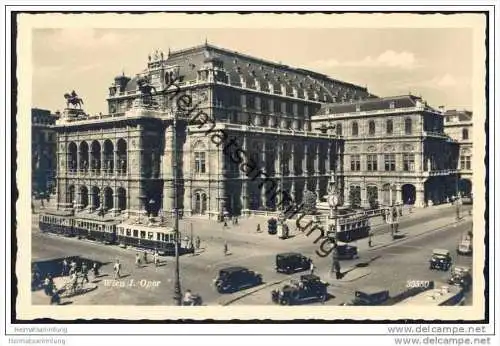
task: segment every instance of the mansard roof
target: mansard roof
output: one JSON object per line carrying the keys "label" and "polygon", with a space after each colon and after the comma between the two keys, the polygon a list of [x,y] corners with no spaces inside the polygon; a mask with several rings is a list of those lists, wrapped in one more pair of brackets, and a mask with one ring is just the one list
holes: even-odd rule
{"label": "mansard roof", "polygon": [[472,113],[471,111],[463,110],[448,110],[445,112],[445,116],[453,116],[458,115],[458,121],[463,122],[473,121],[472,120]]}
{"label": "mansard roof", "polygon": [[345,103],[327,104],[323,104],[316,115],[337,114],[361,112],[380,110],[416,107],[418,103],[424,105],[426,109],[432,110],[421,97],[410,95],[403,95],[401,96],[395,96],[380,98],[370,98],[362,101]]}
{"label": "mansard roof", "polygon": [[[178,66],[180,75],[184,81],[197,80],[197,71],[210,63],[217,63],[228,74],[228,82],[233,85],[241,85],[241,77],[245,80],[247,87],[254,88],[256,83],[260,84],[262,90],[269,90],[271,85],[274,85],[275,92],[281,94],[283,84],[287,95],[292,96],[294,87],[302,96],[318,94],[320,101],[337,102],[344,100],[360,100],[371,96],[365,87],[360,86],[331,78],[325,75],[304,69],[295,68],[285,65],[268,61],[208,44],[202,45],[168,53],[166,64],[170,66]],[[127,86],[127,91],[135,87],[133,78]]]}

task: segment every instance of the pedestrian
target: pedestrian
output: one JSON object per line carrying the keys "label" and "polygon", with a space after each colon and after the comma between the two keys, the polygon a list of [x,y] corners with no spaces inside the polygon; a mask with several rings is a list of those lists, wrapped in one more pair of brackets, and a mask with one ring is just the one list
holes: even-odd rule
{"label": "pedestrian", "polygon": [[94,262],[93,265],[92,270],[94,278],[95,280],[99,275],[99,271],[98,267],[97,262]]}
{"label": "pedestrian", "polygon": [[200,237],[198,235],[196,238],[196,250],[199,250],[200,249],[201,241]]}
{"label": "pedestrian", "polygon": [[342,273],[340,271],[340,264],[338,260],[335,260],[333,264],[334,264],[334,270],[336,274],[336,279],[338,280],[342,278]]}
{"label": "pedestrian", "polygon": [[226,227],[224,228],[228,227],[227,221],[225,217],[224,218],[224,222],[223,227]]}
{"label": "pedestrian", "polygon": [[227,256],[228,254],[228,245],[226,240],[224,243],[224,255]]}
{"label": "pedestrian", "polygon": [[82,278],[82,283],[89,283],[88,274],[88,267],[85,261],[84,263],[83,261],[81,269]]}
{"label": "pedestrian", "polygon": [[189,236],[186,235],[184,238],[185,248],[188,248],[189,243],[190,239]]}
{"label": "pedestrian", "polygon": [[50,303],[51,305],[55,304],[56,305],[60,305],[60,296],[58,290],[54,287],[51,294]]}
{"label": "pedestrian", "polygon": [[69,264],[68,263],[67,258],[64,258],[64,259],[62,263],[62,269],[61,276],[66,276],[68,273],[68,268]]}
{"label": "pedestrian", "polygon": [[139,253],[136,253],[135,260],[136,267],[138,267],[139,269],[141,262],[141,261]]}
{"label": "pedestrian", "polygon": [[114,272],[114,279],[119,279],[120,277],[120,273],[121,265],[118,259],[117,258],[113,268]]}
{"label": "pedestrian", "polygon": [[314,273],[315,267],[313,261],[311,261],[310,264],[310,274],[313,275]]}
{"label": "pedestrian", "polygon": [[260,224],[258,224],[256,230],[257,233],[260,233],[261,231]]}
{"label": "pedestrian", "polygon": [[159,255],[157,251],[155,251],[153,256],[154,258],[154,262],[156,268],[159,264]]}
{"label": "pedestrian", "polygon": [[148,264],[147,252],[148,251],[144,250],[143,255],[143,260],[146,265]]}
{"label": "pedestrian", "polygon": [[369,235],[368,243],[369,247],[372,247],[372,232],[370,232]]}
{"label": "pedestrian", "polygon": [[76,264],[75,260],[72,260],[71,264],[70,265],[70,273],[69,273],[70,275],[76,273],[77,269],[77,262]]}
{"label": "pedestrian", "polygon": [[235,217],[234,219],[235,221],[234,220],[235,225],[238,225],[238,217]]}

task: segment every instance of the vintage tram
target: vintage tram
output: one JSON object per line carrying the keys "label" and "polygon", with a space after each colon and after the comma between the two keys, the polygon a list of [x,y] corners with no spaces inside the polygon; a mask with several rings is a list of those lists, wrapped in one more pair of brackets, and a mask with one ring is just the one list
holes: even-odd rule
{"label": "vintage tram", "polygon": [[116,231],[116,226],[118,222],[113,220],[99,220],[80,218],[75,218],[74,223],[74,234],[79,237],[101,242],[105,244],[116,244],[117,240]]}
{"label": "vintage tram", "polygon": [[370,233],[370,217],[362,213],[357,213],[355,214],[341,216],[333,220],[329,220],[330,224],[328,235],[331,238],[335,237],[339,241],[347,243],[360,239],[368,237]]}
{"label": "vintage tram", "polygon": [[74,221],[73,217],[69,216],[55,215],[46,215],[42,214],[39,218],[39,228],[41,232],[48,233],[52,233],[67,236],[73,236],[73,225]]}
{"label": "vintage tram", "polygon": [[182,244],[181,239],[183,239],[181,234],[179,232],[179,242],[176,242],[176,231],[171,227],[167,227],[159,225],[149,225],[134,223],[125,223],[117,225],[117,242],[121,247],[125,247],[129,246],[137,248],[158,251],[158,254],[164,256],[175,256],[176,244],[180,255],[187,253],[191,253],[195,250],[192,244],[192,239],[190,244]]}

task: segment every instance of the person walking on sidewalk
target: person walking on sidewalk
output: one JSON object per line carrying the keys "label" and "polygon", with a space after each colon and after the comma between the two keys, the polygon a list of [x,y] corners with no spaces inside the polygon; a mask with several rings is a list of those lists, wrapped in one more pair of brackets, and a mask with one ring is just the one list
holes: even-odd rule
{"label": "person walking on sidewalk", "polygon": [[226,240],[224,243],[224,255],[227,256],[228,254],[228,245]]}
{"label": "person walking on sidewalk", "polygon": [[197,235],[195,242],[195,246],[197,251],[198,250],[200,249],[201,241],[200,237],[198,236]]}
{"label": "person walking on sidewalk", "polygon": [[238,217],[235,216],[234,219],[234,224],[237,225],[238,225]]}
{"label": "person walking on sidewalk", "polygon": [[369,234],[368,242],[368,246],[371,248],[373,246],[372,242],[372,238],[373,234],[371,231]]}
{"label": "person walking on sidewalk", "polygon": [[135,259],[135,263],[137,268],[140,268],[141,261],[139,253],[136,253]]}
{"label": "person walking on sidewalk", "polygon": [[120,279],[120,276],[121,264],[117,258],[113,268],[114,272],[114,279]]}
{"label": "person walking on sidewalk", "polygon": [[68,272],[69,262],[68,264],[67,258],[64,258],[63,262],[62,263],[62,271],[61,276],[66,276]]}
{"label": "person walking on sidewalk", "polygon": [[148,251],[144,250],[143,255],[143,260],[146,265],[148,264],[147,252]]}
{"label": "person walking on sidewalk", "polygon": [[85,283],[89,283],[88,274],[88,268],[86,262],[83,262],[82,265],[81,270],[82,278],[82,285],[85,281]]}
{"label": "person walking on sidewalk", "polygon": [[159,256],[158,251],[155,251],[153,257],[154,255],[154,261],[155,267],[158,267],[159,263]]}
{"label": "person walking on sidewalk", "polygon": [[313,261],[311,261],[310,264],[310,269],[309,267],[310,271],[310,274],[313,275],[314,273],[315,267]]}
{"label": "person walking on sidewalk", "polygon": [[256,230],[257,233],[261,233],[260,223],[259,225],[258,223]]}

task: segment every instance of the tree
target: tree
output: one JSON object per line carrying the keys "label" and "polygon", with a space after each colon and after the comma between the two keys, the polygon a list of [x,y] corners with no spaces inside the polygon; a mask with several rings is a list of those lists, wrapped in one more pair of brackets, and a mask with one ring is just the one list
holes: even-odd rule
{"label": "tree", "polygon": [[307,190],[304,192],[303,201],[303,210],[305,214],[311,214],[315,212],[316,210],[316,194],[311,191]]}
{"label": "tree", "polygon": [[378,207],[378,194],[377,187],[373,186],[368,186],[367,189],[368,201],[371,209],[377,209]]}
{"label": "tree", "polygon": [[361,203],[360,187],[358,186],[354,186],[353,188],[352,186],[349,192],[349,200],[351,207],[359,207]]}

